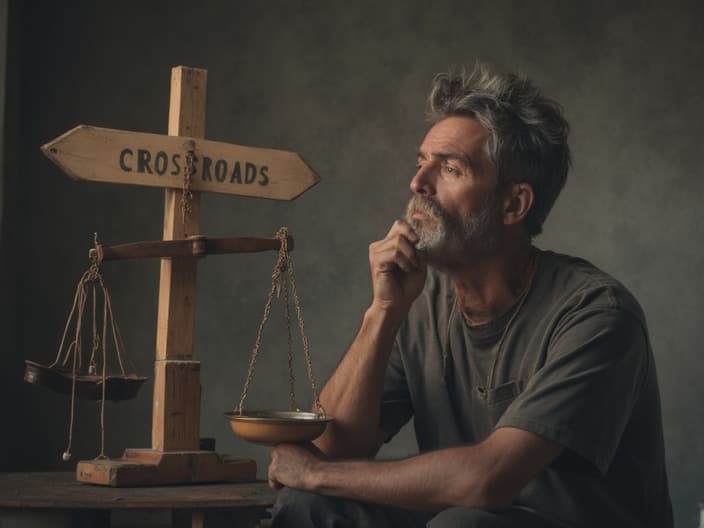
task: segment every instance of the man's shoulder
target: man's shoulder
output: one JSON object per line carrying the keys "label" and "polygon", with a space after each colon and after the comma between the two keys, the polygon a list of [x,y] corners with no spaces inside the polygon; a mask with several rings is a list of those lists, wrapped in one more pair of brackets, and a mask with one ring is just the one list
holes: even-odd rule
{"label": "man's shoulder", "polygon": [[645,318],[640,304],[628,288],[619,280],[586,259],[547,250],[539,250],[540,265],[535,280],[536,294],[556,304],[561,304],[574,310],[593,310],[625,312],[644,322]]}
{"label": "man's shoulder", "polygon": [[[540,319],[547,316],[561,318],[569,314],[591,312],[629,314],[636,319],[645,327],[645,318],[643,310],[635,297],[622,282],[586,259],[553,251],[537,249],[538,260],[537,269],[527,301],[530,310],[523,310],[531,313]],[[411,310],[409,319],[416,322],[431,320],[444,321],[450,318],[454,301],[454,289],[451,278],[445,273],[433,268],[429,268],[423,292]]]}

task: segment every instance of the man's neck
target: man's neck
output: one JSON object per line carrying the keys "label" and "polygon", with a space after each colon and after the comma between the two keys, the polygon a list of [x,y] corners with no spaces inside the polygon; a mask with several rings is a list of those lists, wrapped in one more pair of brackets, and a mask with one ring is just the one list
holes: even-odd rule
{"label": "man's neck", "polygon": [[448,267],[444,270],[452,279],[459,308],[468,323],[472,325],[485,324],[501,316],[513,307],[529,285],[534,271],[534,249],[528,239],[520,244],[499,248],[493,255],[468,257],[462,265]]}

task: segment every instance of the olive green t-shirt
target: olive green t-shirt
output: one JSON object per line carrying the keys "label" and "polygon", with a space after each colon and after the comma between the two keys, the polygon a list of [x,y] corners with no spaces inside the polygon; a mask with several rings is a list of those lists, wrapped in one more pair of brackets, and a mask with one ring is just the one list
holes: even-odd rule
{"label": "olive green t-shirt", "polygon": [[514,498],[513,505],[528,509],[556,523],[571,527],[617,526],[670,528],[673,524],[665,466],[661,411],[655,366],[643,312],[634,297],[620,283],[584,260],[540,250],[533,280],[523,303],[489,324],[474,327],[467,325],[455,303],[454,286],[446,275],[430,269],[423,293],[415,302],[397,336],[385,378],[381,426],[391,437],[413,416],[418,448],[423,451],[480,442],[498,427],[514,427],[533,432],[564,447],[561,454]]}

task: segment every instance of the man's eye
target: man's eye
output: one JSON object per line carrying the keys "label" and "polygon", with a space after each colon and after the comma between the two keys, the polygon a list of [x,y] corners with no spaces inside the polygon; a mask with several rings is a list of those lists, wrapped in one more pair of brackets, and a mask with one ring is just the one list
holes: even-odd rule
{"label": "man's eye", "polygon": [[452,175],[456,175],[460,172],[459,171],[456,167],[449,165],[445,165],[444,168],[445,172]]}

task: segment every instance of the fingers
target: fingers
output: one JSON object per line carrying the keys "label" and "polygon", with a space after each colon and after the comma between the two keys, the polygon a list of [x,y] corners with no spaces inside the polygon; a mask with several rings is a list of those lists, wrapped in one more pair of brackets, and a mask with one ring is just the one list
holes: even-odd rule
{"label": "fingers", "polygon": [[310,451],[302,445],[288,444],[279,444],[271,450],[271,461],[268,470],[268,481],[271,488],[277,490],[284,486],[301,489],[305,486],[306,482],[305,480],[311,470],[315,470],[315,463],[316,459]]}
{"label": "fingers", "polygon": [[390,239],[398,237],[402,237],[411,243],[411,245],[415,245],[418,241],[419,237],[410,224],[403,220],[397,219],[392,226],[387,235],[384,239]]}
{"label": "fingers", "polygon": [[271,453],[271,460],[270,464],[268,468],[268,482],[270,489],[277,490],[284,486],[278,481],[276,477],[277,469],[277,461],[278,457],[275,448]]}
{"label": "fingers", "polygon": [[396,267],[400,268],[403,272],[410,272],[418,270],[423,264],[422,259],[414,244],[418,241],[418,236],[408,223],[398,219],[393,225],[385,238],[370,245],[370,261],[375,268],[382,272],[390,271]]}
{"label": "fingers", "polygon": [[374,253],[370,256],[373,267],[379,271],[384,272],[393,271],[396,267],[407,273],[417,270],[420,263],[415,249],[405,238],[399,238],[395,239],[380,241],[375,247],[370,250]]}
{"label": "fingers", "polygon": [[409,223],[401,219],[397,219],[392,226],[388,232],[387,237],[391,236],[395,234],[402,234],[415,243],[418,239],[418,236]]}

